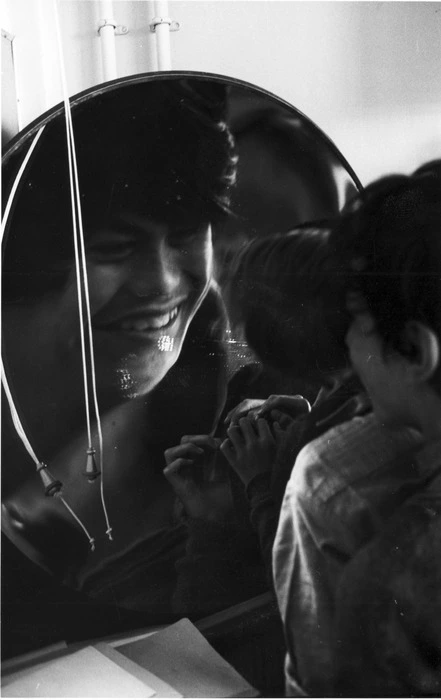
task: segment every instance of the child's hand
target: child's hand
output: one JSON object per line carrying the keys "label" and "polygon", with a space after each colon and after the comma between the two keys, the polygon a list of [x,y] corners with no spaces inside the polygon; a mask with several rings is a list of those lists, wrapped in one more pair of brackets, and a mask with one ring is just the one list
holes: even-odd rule
{"label": "child's hand", "polygon": [[237,423],[243,417],[250,417],[254,419],[271,416],[272,420],[277,422],[285,429],[289,426],[292,421],[309,412],[311,408],[309,402],[303,397],[299,395],[271,395],[266,400],[258,399],[245,399],[227,414],[224,423]]}
{"label": "child's hand", "polygon": [[210,479],[210,465],[220,444],[220,440],[206,435],[182,436],[180,445],[167,449],[164,454],[166,463],[164,475],[171,485],[176,495],[183,504],[188,516],[213,521],[226,521],[232,514],[232,500],[229,482]]}
{"label": "child's hand", "polygon": [[227,431],[228,438],[222,444],[220,448],[225,457],[246,486],[259,473],[271,470],[274,462],[277,449],[284,432],[278,423],[273,423],[272,429],[267,421],[261,417],[256,420],[246,417],[240,419],[238,425],[232,425]]}
{"label": "child's hand", "polygon": [[224,420],[224,424],[234,423],[238,421],[241,417],[245,417],[251,412],[255,412],[259,410],[265,403],[265,399],[256,399],[248,398],[243,400],[228,413]]}

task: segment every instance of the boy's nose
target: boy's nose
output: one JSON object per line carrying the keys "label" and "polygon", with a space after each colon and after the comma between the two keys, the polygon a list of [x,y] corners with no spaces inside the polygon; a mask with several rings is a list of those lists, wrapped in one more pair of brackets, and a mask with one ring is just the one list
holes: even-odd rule
{"label": "boy's nose", "polygon": [[181,288],[182,274],[172,253],[167,247],[164,242],[159,242],[156,246],[151,246],[146,250],[139,254],[136,260],[130,270],[127,284],[130,290],[135,296],[142,297],[150,297],[155,298],[160,297],[169,298],[183,291]]}

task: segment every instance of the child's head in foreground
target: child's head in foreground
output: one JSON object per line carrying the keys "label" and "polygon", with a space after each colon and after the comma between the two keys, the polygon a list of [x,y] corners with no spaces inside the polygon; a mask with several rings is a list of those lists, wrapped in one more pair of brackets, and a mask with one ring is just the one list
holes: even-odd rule
{"label": "child's head in foreground", "polygon": [[375,411],[380,420],[391,426],[410,425],[419,428],[428,439],[441,435],[441,161],[434,161],[421,167],[410,176],[393,175],[374,182],[347,207],[331,235],[330,241],[336,255],[337,273],[343,282],[346,308],[350,318],[346,341],[353,366],[368,391]]}

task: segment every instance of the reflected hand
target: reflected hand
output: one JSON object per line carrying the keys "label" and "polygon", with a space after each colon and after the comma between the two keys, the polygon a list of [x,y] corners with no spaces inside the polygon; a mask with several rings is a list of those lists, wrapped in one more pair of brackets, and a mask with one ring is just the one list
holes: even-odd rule
{"label": "reflected hand", "polygon": [[232,500],[229,481],[210,480],[209,467],[220,444],[220,439],[205,435],[182,436],[180,445],[167,449],[164,454],[166,463],[164,475],[172,487],[176,495],[185,507],[186,512],[190,517],[199,518],[210,521],[227,521],[232,514]]}
{"label": "reflected hand", "polygon": [[241,417],[247,416],[255,421],[260,417],[270,416],[273,421],[277,421],[282,428],[286,429],[292,421],[311,411],[311,407],[308,401],[300,395],[270,395],[266,400],[258,399],[245,399],[228,413],[224,423],[237,423]]}
{"label": "reflected hand", "polygon": [[271,428],[268,422],[262,418],[255,420],[249,417],[239,418],[239,424],[230,426],[227,432],[228,437],[222,444],[220,448],[225,457],[241,479],[245,486],[259,473],[270,471],[274,463],[277,450],[285,432],[277,422],[273,424]]}
{"label": "reflected hand", "polygon": [[231,422],[237,422],[240,418],[245,416],[252,411],[255,411],[265,404],[265,399],[244,399],[233,409],[228,413],[224,421],[225,425]]}

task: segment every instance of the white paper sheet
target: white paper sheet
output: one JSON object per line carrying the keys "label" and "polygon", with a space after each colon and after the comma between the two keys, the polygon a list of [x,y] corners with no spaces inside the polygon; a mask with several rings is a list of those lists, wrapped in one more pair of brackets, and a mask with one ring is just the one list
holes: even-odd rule
{"label": "white paper sheet", "polygon": [[73,697],[146,698],[156,696],[155,690],[130,672],[105,656],[96,648],[90,646],[44,664],[39,664],[29,669],[2,677],[2,696],[7,697]]}
{"label": "white paper sheet", "polygon": [[204,698],[255,697],[259,694],[239,673],[216,652],[188,618],[182,620],[156,633],[118,647],[118,651],[167,682],[179,691],[185,697]]}

